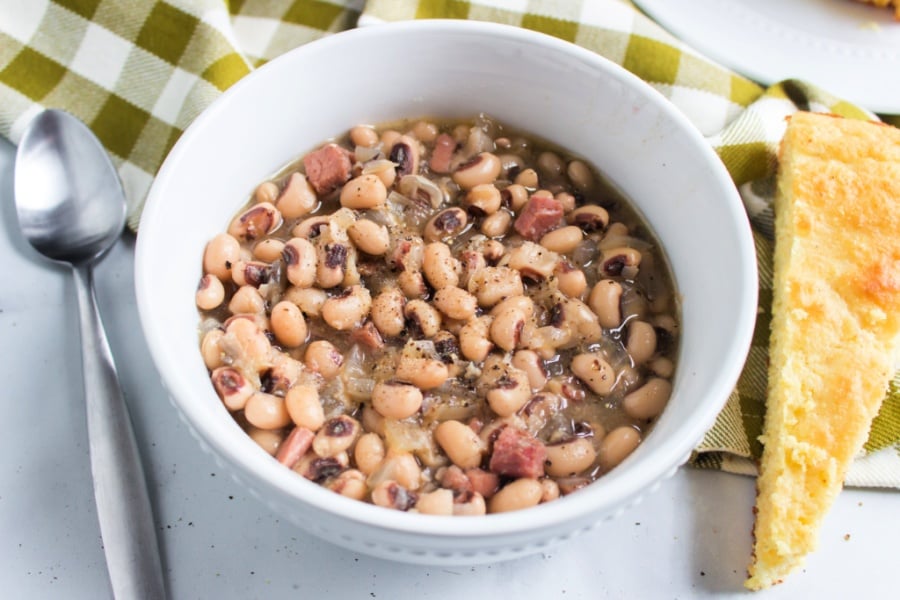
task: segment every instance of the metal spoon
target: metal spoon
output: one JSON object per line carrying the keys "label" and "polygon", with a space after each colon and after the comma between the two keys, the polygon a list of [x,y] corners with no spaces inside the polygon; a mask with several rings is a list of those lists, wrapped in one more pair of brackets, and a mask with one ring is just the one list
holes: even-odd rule
{"label": "metal spoon", "polygon": [[46,110],[33,119],[23,136],[17,150],[14,183],[18,220],[24,236],[37,251],[52,260],[70,264],[73,268],[78,299],[90,454],[96,504],[108,570],[115,598],[164,599],[165,592],[152,512],[138,450],[107,339],[96,304],[91,267],[117,240],[124,228],[126,206],[123,189],[108,155],[89,129],[75,117],[58,110]]}

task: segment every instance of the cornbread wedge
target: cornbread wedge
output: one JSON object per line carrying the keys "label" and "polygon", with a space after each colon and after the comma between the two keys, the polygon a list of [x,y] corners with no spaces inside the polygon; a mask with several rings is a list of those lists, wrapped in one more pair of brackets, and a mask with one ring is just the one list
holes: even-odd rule
{"label": "cornbread wedge", "polygon": [[888,7],[892,5],[895,7],[895,18],[900,21],[900,3],[895,0],[857,0],[864,3],[873,4],[879,7]]}
{"label": "cornbread wedge", "polygon": [[757,486],[754,553],[745,587],[756,590],[774,585],[800,566],[815,547],[818,529],[840,490],[850,462],[861,449],[894,371],[900,331],[900,130],[889,126],[819,114],[800,112],[791,117],[780,150],[775,228],[776,232],[773,313],[771,325],[769,383],[763,440],[764,449]]}

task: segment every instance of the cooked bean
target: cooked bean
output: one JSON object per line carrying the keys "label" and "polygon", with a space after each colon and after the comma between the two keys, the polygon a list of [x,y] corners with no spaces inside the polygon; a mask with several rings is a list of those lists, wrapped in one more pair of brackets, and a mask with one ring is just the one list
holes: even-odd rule
{"label": "cooked bean", "polygon": [[489,390],[486,395],[488,403],[492,410],[501,417],[507,417],[513,415],[526,404],[531,396],[531,389],[527,374],[518,368],[508,366],[497,382],[495,387]]}
{"label": "cooked bean", "polygon": [[629,270],[634,270],[640,265],[641,259],[641,254],[638,250],[627,247],[619,247],[602,251],[600,262],[602,274],[610,277],[623,275],[627,276]]}
{"label": "cooked bean", "polygon": [[423,394],[418,387],[395,381],[377,382],[373,388],[371,400],[373,408],[386,418],[393,419],[404,419],[418,413],[423,401]]}
{"label": "cooked bean", "polygon": [[284,188],[278,196],[274,203],[275,207],[280,211],[282,216],[287,219],[293,219],[298,218],[312,211],[318,203],[318,199],[314,190],[304,174],[296,172],[290,175]]}
{"label": "cooked bean", "polygon": [[348,330],[359,326],[368,315],[372,304],[371,296],[367,288],[362,285],[354,285],[347,289],[339,295],[328,298],[323,305],[321,313],[324,321],[332,327],[338,330]]}
{"label": "cooked bean", "polygon": [[293,471],[310,480],[319,483],[325,483],[331,478],[337,476],[349,466],[349,458],[346,452],[339,453],[335,456],[325,457],[318,456],[315,452],[308,452],[293,466]]}
{"label": "cooked bean", "polygon": [[449,420],[441,423],[434,431],[434,438],[453,463],[463,469],[476,467],[480,466],[485,449],[484,444],[477,434],[469,427],[459,421]]}
{"label": "cooked bean", "polygon": [[301,310],[294,303],[287,301],[281,301],[272,308],[270,316],[272,331],[277,341],[282,345],[289,348],[298,347],[306,341],[307,333],[307,326]]}
{"label": "cooked bean", "polygon": [[480,516],[485,515],[487,511],[485,499],[482,495],[476,492],[460,493],[455,499],[454,497],[453,516]]}
{"label": "cooked bean", "polygon": [[506,235],[512,223],[512,216],[505,210],[500,210],[484,218],[481,224],[481,232],[485,235],[493,238],[497,238]]}
{"label": "cooked bean", "polygon": [[477,216],[491,215],[497,212],[500,208],[502,200],[500,190],[492,183],[483,183],[474,186],[467,192],[464,199],[464,203],[470,213]]}
{"label": "cooked bean", "polygon": [[593,392],[601,396],[609,395],[616,383],[616,374],[614,370],[599,352],[579,354],[572,358],[570,367],[574,375],[590,387]]}
{"label": "cooked bean", "polygon": [[480,184],[486,184],[493,183],[499,175],[502,167],[500,159],[494,154],[487,152],[481,152],[458,167],[456,171],[452,174],[452,178],[462,189],[469,190]]}
{"label": "cooked bean", "polygon": [[436,124],[425,121],[417,121],[412,128],[411,133],[414,138],[424,142],[433,142],[439,134],[439,129]]}
{"label": "cooked bean", "polygon": [[402,135],[392,145],[389,155],[389,159],[397,165],[396,170],[398,176],[402,176],[418,173],[420,151],[418,142],[410,136]]}
{"label": "cooked bean", "polygon": [[227,233],[219,233],[208,242],[204,251],[203,262],[203,268],[204,272],[214,275],[224,282],[231,281],[231,266],[240,259],[240,244],[237,239]]}
{"label": "cooked bean", "polygon": [[525,205],[528,201],[530,197],[528,189],[523,185],[517,183],[509,186],[501,193],[505,204],[514,213],[518,213]]}
{"label": "cooked bean", "polygon": [[365,433],[357,440],[354,450],[354,459],[359,470],[365,474],[370,475],[378,469],[385,457],[385,448],[384,443],[380,435],[371,431],[364,421],[363,420],[363,428],[370,431]]}
{"label": "cooked bean", "polygon": [[548,381],[547,373],[542,360],[538,354],[532,350],[517,350],[512,358],[511,364],[526,373],[531,389],[535,391],[542,390]]}
{"label": "cooked bean", "polygon": [[265,300],[257,288],[250,285],[241,286],[233,295],[227,307],[232,314],[261,314],[265,312],[266,305]]}
{"label": "cooked bean", "polygon": [[560,488],[558,483],[554,480],[548,477],[539,479],[542,489],[542,494],[540,502],[548,502],[560,498]]}
{"label": "cooked bean", "polygon": [[434,299],[434,304],[443,314],[452,319],[466,321],[475,316],[478,306],[477,299],[472,294],[458,287],[444,287],[436,292]]}
{"label": "cooked bean", "polygon": [[259,370],[272,366],[271,354],[272,348],[270,343],[264,332],[255,319],[241,316],[226,323],[226,331],[220,343],[221,347],[231,359],[238,360],[257,366]]}
{"label": "cooked bean", "polygon": [[671,396],[672,386],[668,380],[654,377],[648,380],[643,386],[625,396],[622,401],[622,406],[627,414],[633,418],[640,420],[650,420],[661,414]]}
{"label": "cooked bean", "polygon": [[633,319],[628,323],[626,348],[633,362],[636,366],[641,365],[651,358],[656,351],[657,339],[654,327],[649,323],[645,321]]}
{"label": "cooked bean", "polygon": [[421,299],[416,299],[408,301],[404,308],[404,315],[421,333],[424,338],[432,338],[441,328],[442,319],[439,311],[430,304]]}
{"label": "cooked bean", "polygon": [[271,233],[282,224],[282,216],[280,212],[272,203],[264,202],[254,205],[234,219],[228,229],[230,235],[238,240],[253,241]]}
{"label": "cooked bean", "polygon": [[253,194],[254,201],[258,203],[265,202],[274,204],[280,192],[279,186],[275,183],[271,181],[265,181],[258,185]]}
{"label": "cooked bean", "polygon": [[332,378],[337,375],[343,365],[343,356],[334,345],[327,341],[323,340],[317,340],[310,343],[307,347],[304,358],[304,362],[309,369],[318,373],[327,380]]}
{"label": "cooked bean", "polygon": [[244,415],[249,423],[262,429],[272,430],[283,428],[292,422],[287,410],[283,398],[265,392],[255,391],[247,400],[244,410]]}
{"label": "cooked bean", "polygon": [[284,246],[284,242],[273,238],[265,238],[254,245],[252,252],[254,259],[268,263],[272,263],[281,258]]}
{"label": "cooked bean", "polygon": [[207,331],[204,335],[201,342],[201,354],[203,358],[205,366],[211,371],[223,365],[224,364],[223,353],[220,343],[225,334],[223,330],[217,328]]}
{"label": "cooked bean", "polygon": [[517,306],[508,306],[496,312],[492,313],[494,318],[490,328],[490,335],[491,339],[497,346],[506,351],[511,351],[515,349],[520,340],[522,331],[528,318],[528,316],[522,308]]}
{"label": "cooked bean", "polygon": [[317,270],[317,256],[315,247],[306,238],[293,237],[285,243],[282,252],[282,256],[284,260],[287,280],[293,285],[302,288],[310,287],[315,283]]}
{"label": "cooked bean", "polygon": [[387,190],[384,184],[378,176],[371,174],[364,174],[351,180],[345,184],[340,193],[340,202],[343,207],[360,210],[377,208],[385,204],[387,196]]}
{"label": "cooked bean", "polygon": [[370,484],[386,480],[394,481],[409,490],[417,490],[422,484],[422,471],[416,459],[410,452],[400,451],[393,451],[389,450],[388,454],[376,472],[371,475],[369,479]]}
{"label": "cooked bean", "polygon": [[325,420],[324,410],[320,401],[318,390],[313,384],[299,384],[290,388],[285,396],[285,406],[294,424],[299,427],[304,427],[314,432],[318,431],[322,426]]}
{"label": "cooked bean", "polygon": [[228,366],[224,366],[214,370],[211,376],[212,382],[216,391],[226,408],[232,411],[242,410],[250,397],[254,392],[253,388],[243,375],[235,368]]}
{"label": "cooked bean", "polygon": [[403,293],[398,288],[390,288],[377,295],[373,301],[370,313],[372,321],[381,334],[387,337],[396,337],[405,329],[405,315],[404,310],[406,299]]}
{"label": "cooked bean", "polygon": [[622,321],[621,306],[621,300],[623,292],[621,284],[616,281],[609,279],[602,279],[595,284],[588,299],[589,305],[593,311],[597,316],[602,327],[609,329],[614,329],[619,327]]}
{"label": "cooked bean", "polygon": [[597,455],[591,440],[587,438],[577,438],[573,440],[557,444],[546,445],[547,458],[545,464],[545,472],[552,477],[567,477],[580,473],[593,465]]}
{"label": "cooked bean", "polygon": [[327,289],[341,285],[345,279],[348,251],[348,246],[340,243],[325,243],[317,245],[316,281],[320,287]]}
{"label": "cooked bean", "polygon": [[351,128],[349,134],[351,142],[356,146],[371,147],[375,146],[380,140],[379,136],[373,127],[366,125],[361,125]]}
{"label": "cooked bean", "polygon": [[587,289],[587,280],[583,270],[573,266],[565,260],[560,260],[557,264],[554,273],[559,291],[571,298],[579,298],[584,294]]}
{"label": "cooked bean", "polygon": [[419,495],[415,505],[416,510],[420,513],[424,514],[439,515],[453,515],[454,504],[453,491],[446,489],[437,489],[437,490]]}
{"label": "cooked bean", "polygon": [[674,372],[674,362],[668,358],[660,356],[653,359],[648,363],[649,370],[660,377],[667,378],[671,378]]}
{"label": "cooked bean", "polygon": [[593,185],[593,176],[590,167],[582,161],[578,160],[571,160],[567,166],[566,171],[568,177],[573,186],[582,191],[588,191]]}
{"label": "cooked bean", "polygon": [[508,266],[520,273],[521,277],[535,281],[540,281],[550,277],[553,273],[559,260],[558,254],[538,244],[526,240],[520,245],[512,249],[508,254]]}
{"label": "cooked bean", "polygon": [[326,487],[332,491],[346,497],[357,500],[363,500],[368,492],[368,487],[365,480],[365,475],[356,469],[347,469],[339,474],[332,480],[326,483]]}
{"label": "cooked bean", "polygon": [[328,297],[326,292],[318,288],[303,288],[295,286],[291,286],[286,291],[282,298],[296,304],[305,315],[311,318],[316,318],[320,316],[321,308]]}
{"label": "cooked bean", "polygon": [[271,274],[271,266],[267,263],[259,261],[251,261],[239,260],[232,264],[232,281],[238,286],[250,285],[257,287],[269,282]]}
{"label": "cooked bean", "polygon": [[598,461],[600,466],[604,472],[608,471],[619,464],[636,449],[641,440],[641,434],[635,429],[628,426],[620,426],[608,433],[601,443],[599,449],[599,457]]}
{"label": "cooked bean", "polygon": [[424,277],[421,271],[411,271],[407,270],[400,273],[397,278],[397,283],[405,296],[410,299],[424,298],[428,291]]}
{"label": "cooked bean", "polygon": [[248,424],[246,431],[249,437],[266,452],[274,457],[282,443],[283,435],[278,431],[264,430]]}
{"label": "cooked bean", "polygon": [[417,499],[417,495],[394,481],[387,480],[380,483],[374,487],[371,494],[372,502],[377,506],[398,510],[406,511],[413,507]]}
{"label": "cooked bean", "polygon": [[546,233],[540,240],[540,245],[549,250],[561,254],[570,252],[576,248],[581,242],[583,238],[582,230],[576,226],[565,226]]}
{"label": "cooked bean", "polygon": [[519,271],[501,265],[500,267],[485,267],[473,274],[470,278],[467,285],[468,291],[476,296],[479,306],[486,308],[492,307],[502,300],[508,297],[522,295],[525,291]]}
{"label": "cooked bean", "polygon": [[521,171],[517,174],[514,180],[514,183],[529,189],[536,189],[539,184],[539,180],[537,172],[532,167]]}
{"label": "cooked bean", "polygon": [[424,239],[432,242],[453,239],[465,229],[468,224],[468,218],[465,211],[457,207],[453,207],[442,210],[438,213],[426,223],[423,233]]}
{"label": "cooked bean", "polygon": [[568,214],[574,210],[576,206],[576,199],[574,195],[570,193],[566,192],[557,192],[554,197],[559,202],[563,209],[564,213]]}
{"label": "cooked bean", "polygon": [[312,444],[312,448],[317,455],[325,458],[335,456],[348,450],[360,435],[361,431],[361,425],[357,420],[347,415],[340,415],[325,421],[317,432]]}
{"label": "cooked bean", "polygon": [[225,294],[224,286],[219,278],[211,274],[205,274],[200,280],[195,296],[195,300],[198,308],[202,310],[211,310],[221,305],[224,300]]}
{"label": "cooked bean", "polygon": [[328,217],[322,216],[314,216],[306,219],[294,226],[291,232],[292,236],[309,240],[313,240],[320,235],[322,230],[328,227],[329,223]]}
{"label": "cooked bean", "polygon": [[609,221],[609,215],[607,210],[602,207],[595,205],[585,205],[574,210],[568,215],[567,220],[571,225],[579,227],[583,231],[587,233],[602,231],[606,228]]}
{"label": "cooked bean", "polygon": [[422,267],[424,276],[435,290],[440,290],[447,287],[456,287],[459,283],[459,273],[461,266],[458,260],[453,255],[448,245],[442,242],[433,242],[425,245]]}
{"label": "cooked bean", "polygon": [[390,243],[389,233],[386,227],[367,219],[360,219],[352,224],[348,229],[347,232],[351,240],[359,250],[373,256],[381,256],[387,251]]}
{"label": "cooked bean", "polygon": [[539,504],[543,494],[542,484],[537,479],[525,478],[520,478],[508,484],[499,490],[488,502],[488,513],[499,513],[525,509]]}
{"label": "cooked bean", "polygon": [[441,361],[436,359],[417,357],[407,357],[401,356],[395,374],[398,380],[410,383],[422,390],[437,388],[445,382],[449,376],[448,367]]}
{"label": "cooked bean", "polygon": [[494,344],[489,337],[490,328],[494,317],[484,315],[473,320],[467,323],[460,329],[459,336],[460,351],[465,358],[472,361],[479,362],[483,361],[488,354],[493,348]]}

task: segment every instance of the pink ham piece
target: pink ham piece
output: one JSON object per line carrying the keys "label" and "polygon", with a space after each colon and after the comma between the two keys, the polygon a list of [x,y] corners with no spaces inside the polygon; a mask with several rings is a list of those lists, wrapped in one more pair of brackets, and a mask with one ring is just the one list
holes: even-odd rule
{"label": "pink ham piece", "polygon": [[451,160],[456,148],[456,142],[449,134],[441,134],[436,138],[434,148],[429,165],[430,170],[435,173],[448,173],[450,169]]}
{"label": "pink ham piece", "polygon": [[493,450],[489,465],[489,470],[501,476],[516,478],[538,478],[544,475],[544,465],[546,458],[546,450],[543,444],[528,432],[508,425],[500,433],[493,445]]}
{"label": "pink ham piece", "polygon": [[295,427],[287,437],[278,449],[275,459],[289,468],[292,468],[308,450],[310,447],[315,435],[310,429],[303,427]]}
{"label": "pink ham piece", "polygon": [[536,242],[546,233],[554,229],[559,225],[564,213],[564,209],[561,202],[552,197],[533,195],[522,209],[514,224],[515,230],[525,239]]}
{"label": "pink ham piece", "polygon": [[304,156],[303,162],[308,180],[318,194],[328,194],[345,183],[350,179],[352,165],[349,152],[335,144],[328,144]]}

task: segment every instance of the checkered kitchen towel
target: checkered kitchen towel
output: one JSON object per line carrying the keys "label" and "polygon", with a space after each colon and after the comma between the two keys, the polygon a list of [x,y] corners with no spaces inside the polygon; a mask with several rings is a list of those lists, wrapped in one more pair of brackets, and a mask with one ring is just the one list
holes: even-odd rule
{"label": "checkered kitchen towel", "polygon": [[[767,343],[772,281],[772,222],[771,197],[776,148],[784,129],[784,117],[799,109],[833,112],[856,118],[875,118],[869,113],[798,81],[786,81],[767,90],[711,62],[675,39],[625,2],[613,0],[173,0],[0,0],[0,133],[16,143],[26,123],[44,107],[62,107],[88,123],[108,149],[118,167],[129,198],[129,226],[137,230],[143,199],[160,164],[182,131],[220,93],[261,63],[318,37],[359,25],[415,18],[455,18],[494,21],[541,31],[589,48],[634,72],[664,94],[689,117],[719,154],[741,190],[752,221],[760,268],[760,308],[755,337],[743,375],[717,422],[691,460],[696,466],[754,474],[764,407]],[[849,485],[900,488],[900,376],[894,382],[866,446],[867,455],[856,460],[846,480]]]}

